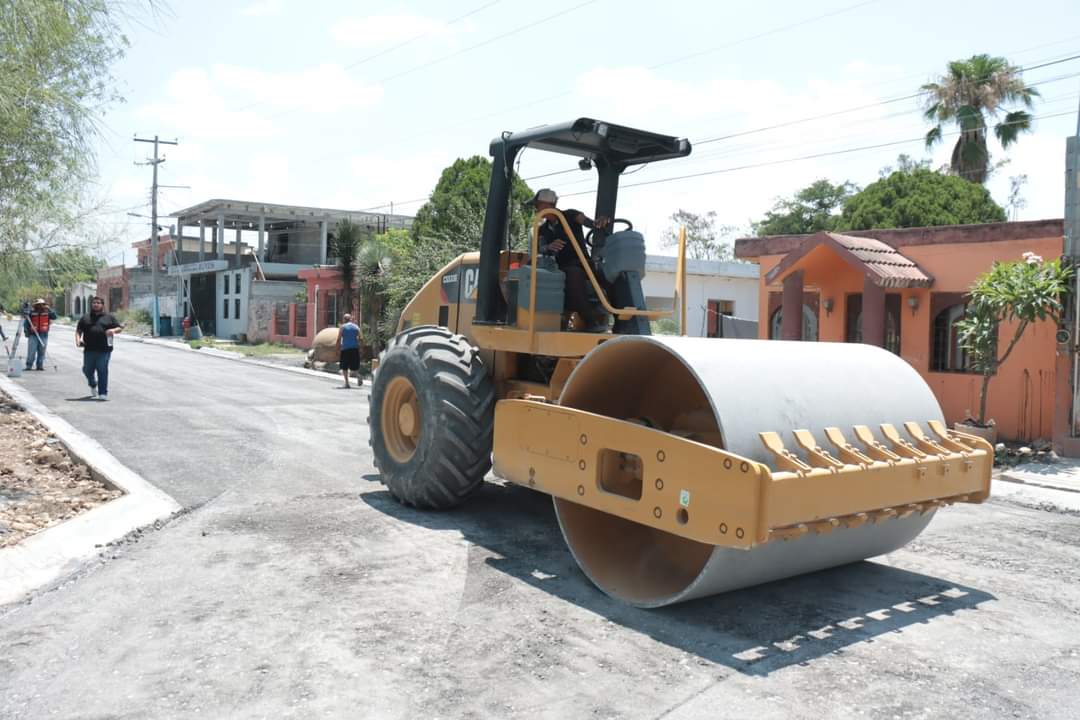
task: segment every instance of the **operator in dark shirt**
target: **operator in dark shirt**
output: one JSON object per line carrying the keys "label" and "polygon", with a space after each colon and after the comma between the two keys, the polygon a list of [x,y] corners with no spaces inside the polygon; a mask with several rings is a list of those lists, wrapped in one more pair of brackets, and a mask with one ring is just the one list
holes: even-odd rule
{"label": "operator in dark shirt", "polygon": [[[559,268],[565,275],[565,294],[564,311],[568,314],[577,312],[583,322],[585,331],[602,332],[608,329],[604,313],[595,311],[589,303],[586,291],[587,276],[577,253],[572,246],[561,222],[555,216],[548,216],[539,228],[539,253],[554,256]],[[582,227],[602,228],[608,223],[601,217],[595,222],[577,210],[569,209],[562,212],[587,262],[589,257]],[[531,202],[537,212],[556,207],[558,197],[553,190],[546,188],[537,191]]]}

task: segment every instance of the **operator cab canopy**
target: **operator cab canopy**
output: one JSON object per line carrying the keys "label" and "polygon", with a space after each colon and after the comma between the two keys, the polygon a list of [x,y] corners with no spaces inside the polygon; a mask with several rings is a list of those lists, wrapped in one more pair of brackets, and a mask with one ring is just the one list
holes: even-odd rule
{"label": "operator cab canopy", "polygon": [[492,141],[490,149],[493,157],[505,150],[515,152],[524,147],[572,155],[606,165],[628,167],[632,165],[685,156],[691,152],[691,146],[687,139],[659,134],[586,118],[580,118],[571,122],[539,126],[515,133],[507,133]]}
{"label": "operator cab canopy", "polygon": [[688,139],[645,131],[589,118],[580,118],[570,122],[535,127],[518,132],[506,132],[491,142],[489,150],[492,157],[492,175],[481,241],[477,317],[479,323],[496,322],[503,310],[497,289],[498,275],[498,255],[507,243],[506,233],[511,187],[512,168],[518,153],[527,147],[575,156],[589,162],[581,168],[595,167],[598,175],[597,195],[594,217],[614,218],[620,174],[630,166],[686,156],[691,153],[691,145]]}

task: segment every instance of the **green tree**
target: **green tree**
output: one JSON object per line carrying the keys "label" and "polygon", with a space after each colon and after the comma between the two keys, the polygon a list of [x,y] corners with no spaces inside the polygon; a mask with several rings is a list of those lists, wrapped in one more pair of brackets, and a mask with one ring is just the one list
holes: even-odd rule
{"label": "green tree", "polygon": [[118,99],[110,69],[128,45],[118,25],[119,0],[7,0],[0,5],[0,263],[9,255],[32,247],[41,225],[65,224],[85,182],[94,170],[92,143],[100,128],[97,120],[103,108]]}
{"label": "green tree", "polygon": [[402,232],[392,233],[382,236],[391,253],[391,259],[385,282],[386,306],[385,315],[387,324],[396,325],[397,316],[418,290],[451,260],[465,252],[474,252],[478,249],[483,222],[483,216],[471,211],[458,202],[451,202],[443,209],[441,220],[445,227],[452,228],[454,232],[408,233]]}
{"label": "green tree", "polygon": [[[370,238],[362,244],[356,259],[356,274],[359,298],[361,322],[366,328],[365,336],[376,349],[380,349],[387,336],[383,317],[386,297],[386,284],[387,272],[392,261],[392,250],[384,234]],[[391,233],[405,233],[405,231],[391,230]]]}
{"label": "green tree", "polygon": [[[996,263],[991,271],[979,277],[970,290],[971,298],[959,327],[959,337],[962,347],[969,353],[974,368],[983,375],[977,421],[982,426],[987,426],[986,411],[988,389],[992,377],[1013,351],[1029,325],[1046,319],[1057,323],[1064,311],[1062,300],[1069,288],[1072,270],[1057,259],[1044,262],[1041,257],[1029,252],[1019,261]],[[999,356],[999,327],[1004,322],[1016,323],[1013,335]]]}
{"label": "green tree", "polygon": [[946,73],[938,81],[923,85],[926,120],[935,124],[926,134],[926,147],[931,147],[943,139],[943,124],[957,124],[960,134],[954,146],[950,163],[950,172],[973,182],[984,183],[990,172],[990,154],[987,147],[987,126],[1004,112],[1004,117],[994,125],[994,133],[1004,149],[1008,148],[1020,134],[1031,130],[1032,115],[1025,110],[1017,109],[1008,112],[1003,105],[1018,104],[1030,109],[1040,93],[1023,82],[1020,69],[1010,64],[1005,58],[979,54],[967,59],[949,62]]}
{"label": "green tree", "polygon": [[891,165],[882,167],[879,171],[879,178],[886,178],[894,172],[900,172],[911,173],[919,169],[930,169],[931,165],[931,159],[914,160],[911,156],[901,153],[897,158],[895,167]]}
{"label": "green tree", "polygon": [[710,211],[702,215],[680,209],[670,216],[671,226],[665,231],[664,246],[678,246],[680,226],[686,226],[686,248],[687,256],[694,259],[727,261],[734,258],[730,242],[725,242],[724,238],[732,235],[736,231],[733,226],[716,226],[716,211]]}
{"label": "green tree", "polygon": [[41,269],[46,284],[53,289],[53,293],[60,293],[71,288],[76,283],[82,281],[93,281],[96,277],[98,270],[105,266],[105,262],[100,258],[94,255],[85,247],[65,247],[55,250],[47,251],[42,254],[42,265]]}
{"label": "green tree", "polygon": [[996,203],[984,186],[955,176],[946,175],[923,168],[917,168],[909,172],[898,171],[870,185],[847,200],[836,228],[843,231],[882,228],[899,228],[998,222],[1006,220],[1005,211]]}
{"label": "green tree", "polygon": [[824,178],[799,191],[790,199],[778,199],[762,221],[751,224],[756,236],[791,234],[802,234],[834,230],[839,217],[838,213],[848,198],[858,191],[857,185],[846,181],[840,184],[834,184]]}
{"label": "green tree", "polygon": [[[385,264],[382,288],[385,295],[384,323],[393,328],[402,308],[425,283],[454,258],[464,253],[479,251],[492,169],[491,162],[479,155],[468,159],[458,159],[444,170],[427,203],[419,210],[409,232],[392,231],[379,238],[389,252],[389,263]],[[534,195],[524,181],[515,176],[510,201],[509,241],[512,248],[525,248],[533,215],[532,209],[525,204]]]}
{"label": "green tree", "polygon": [[[479,250],[479,233],[474,232],[477,227],[482,229],[492,169],[492,163],[479,155],[466,159],[459,159],[443,170],[437,183],[428,200],[418,211],[412,227],[412,237],[417,238],[423,236],[442,236],[465,250]],[[512,247],[524,247],[533,214],[531,208],[526,205],[533,193],[524,181],[515,176],[510,201],[510,239]],[[472,231],[472,236],[464,236]]]}
{"label": "green tree", "polygon": [[75,283],[81,281],[91,281],[96,278],[97,270],[105,265],[104,261],[93,254],[87,247],[73,246],[37,253],[23,252],[6,254],[4,263],[0,263],[0,304],[10,308],[16,307],[23,301],[33,297],[46,296],[57,298]]}

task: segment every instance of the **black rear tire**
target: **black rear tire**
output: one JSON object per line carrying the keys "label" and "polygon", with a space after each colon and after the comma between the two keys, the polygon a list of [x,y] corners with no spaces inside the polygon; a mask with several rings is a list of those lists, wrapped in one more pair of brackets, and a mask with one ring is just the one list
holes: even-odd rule
{"label": "black rear tire", "polygon": [[[394,498],[406,505],[427,509],[449,509],[461,503],[482,481],[491,466],[495,395],[494,385],[477,351],[463,336],[437,326],[413,327],[395,336],[381,356],[373,381],[369,409],[369,440],[382,481]],[[397,420],[402,413],[407,419]]]}

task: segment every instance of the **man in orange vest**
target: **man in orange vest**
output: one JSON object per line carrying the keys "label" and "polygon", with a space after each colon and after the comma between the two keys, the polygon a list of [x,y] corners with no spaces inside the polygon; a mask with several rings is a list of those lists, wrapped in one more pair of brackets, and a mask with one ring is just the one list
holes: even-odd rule
{"label": "man in orange vest", "polygon": [[57,319],[57,315],[41,297],[34,301],[33,309],[25,314],[24,329],[28,342],[25,370],[31,370],[36,363],[36,370],[43,372],[50,322]]}

